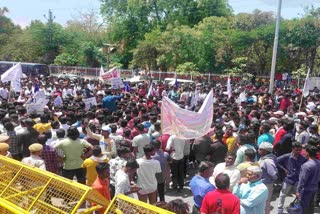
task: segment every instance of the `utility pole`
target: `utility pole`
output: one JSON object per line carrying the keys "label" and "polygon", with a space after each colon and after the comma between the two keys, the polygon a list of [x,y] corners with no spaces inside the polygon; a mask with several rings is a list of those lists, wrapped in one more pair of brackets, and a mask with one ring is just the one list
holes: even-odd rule
{"label": "utility pole", "polygon": [[278,0],[278,5],[276,21],[276,25],[274,41],[273,52],[272,61],[270,77],[269,93],[273,94],[274,83],[275,73],[276,64],[277,54],[278,42],[279,32],[280,24],[281,14],[281,10],[282,0]]}

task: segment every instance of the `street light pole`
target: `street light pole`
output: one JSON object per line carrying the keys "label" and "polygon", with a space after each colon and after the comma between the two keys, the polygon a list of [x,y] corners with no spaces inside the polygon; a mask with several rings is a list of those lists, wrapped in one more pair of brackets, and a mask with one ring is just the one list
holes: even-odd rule
{"label": "street light pole", "polygon": [[116,45],[114,44],[110,44],[104,43],[103,45],[103,49],[102,49],[104,54],[106,54],[107,65],[106,66],[107,70],[109,70],[110,64],[110,54],[114,53],[116,51],[116,47],[115,49]]}
{"label": "street light pole", "polygon": [[276,64],[277,54],[278,43],[279,31],[280,26],[281,12],[282,0],[278,0],[278,5],[276,21],[276,25],[274,41],[273,52],[272,61],[270,77],[269,93],[273,94],[274,83],[275,73]]}

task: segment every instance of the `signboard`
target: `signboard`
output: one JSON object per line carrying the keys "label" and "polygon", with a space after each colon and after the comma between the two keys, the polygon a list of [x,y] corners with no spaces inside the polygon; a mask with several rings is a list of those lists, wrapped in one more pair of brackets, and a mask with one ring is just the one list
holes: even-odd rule
{"label": "signboard", "polygon": [[82,100],[85,104],[85,109],[88,110],[92,107],[90,106],[96,106],[97,104],[96,98],[95,97],[91,97],[91,98],[82,99]]}
{"label": "signboard", "polygon": [[111,88],[114,89],[120,89],[125,87],[121,78],[119,77],[115,77],[117,78],[112,78],[111,81]]}
{"label": "signboard", "polygon": [[103,74],[101,70],[100,73],[100,78],[104,81],[109,81],[113,79],[114,78],[120,77],[119,72],[117,67],[115,67],[113,68],[108,71],[104,73]]}
{"label": "signboard", "polygon": [[38,113],[43,113],[43,111],[45,107],[49,101],[48,99],[41,99],[36,103],[31,103],[27,105],[26,106],[27,113],[30,114],[35,112]]}

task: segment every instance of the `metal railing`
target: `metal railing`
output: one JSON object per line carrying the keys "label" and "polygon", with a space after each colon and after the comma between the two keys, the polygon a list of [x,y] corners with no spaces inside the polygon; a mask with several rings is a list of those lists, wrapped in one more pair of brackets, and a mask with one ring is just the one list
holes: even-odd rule
{"label": "metal railing", "polygon": [[[52,74],[64,74],[62,73],[75,74],[87,77],[98,77],[100,73],[100,68],[81,67],[67,66],[61,66],[51,65],[49,67]],[[163,80],[166,78],[175,78],[176,72],[152,71],[148,74],[143,71],[132,70],[126,69],[119,69],[121,78],[126,78],[128,79],[133,77],[139,75],[147,79],[151,73],[152,80]],[[227,75],[210,73],[202,73],[194,75],[190,74],[177,74],[177,79],[183,79],[197,81],[222,81],[227,80]],[[243,80],[243,76],[231,76],[232,80],[239,81]],[[257,78],[267,82],[270,78],[267,76],[259,76]]]}

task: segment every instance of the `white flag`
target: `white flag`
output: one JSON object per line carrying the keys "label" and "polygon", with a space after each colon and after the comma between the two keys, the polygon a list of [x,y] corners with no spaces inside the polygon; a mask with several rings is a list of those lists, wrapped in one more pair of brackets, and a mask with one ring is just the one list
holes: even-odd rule
{"label": "white flag", "polygon": [[240,94],[237,101],[238,105],[242,104],[241,103],[241,102],[246,101],[246,94],[244,90],[241,94],[240,92]]}
{"label": "white flag", "polygon": [[151,82],[148,92],[147,97],[149,98],[151,95],[152,97],[153,85]]}
{"label": "white flag", "polygon": [[307,97],[309,94],[310,86],[310,82],[309,77],[310,69],[309,67],[308,71],[304,84],[303,92],[302,93],[304,97]]}
{"label": "white flag", "polygon": [[14,80],[23,78],[22,68],[21,63],[17,63],[17,64],[9,69],[3,74],[1,76],[1,80],[3,83],[8,82]]}
{"label": "white flag", "polygon": [[21,86],[20,79],[14,79],[10,81],[11,89],[15,92],[21,92],[22,90]]}
{"label": "white flag", "polygon": [[103,82],[102,75],[104,74],[104,70],[102,66],[102,64],[100,69],[99,76],[99,80]]}
{"label": "white flag", "polygon": [[232,95],[232,91],[231,82],[230,76],[228,76],[227,85],[227,91],[228,99],[230,99]]}

